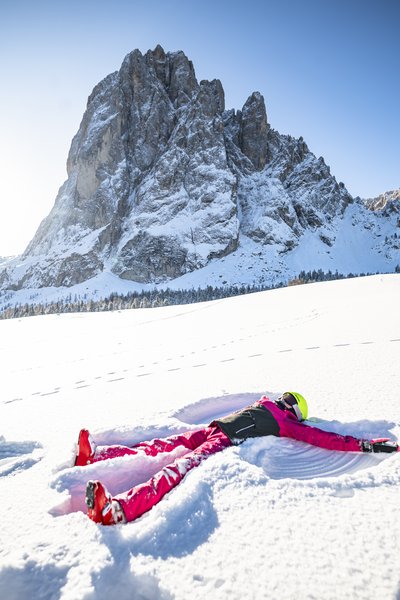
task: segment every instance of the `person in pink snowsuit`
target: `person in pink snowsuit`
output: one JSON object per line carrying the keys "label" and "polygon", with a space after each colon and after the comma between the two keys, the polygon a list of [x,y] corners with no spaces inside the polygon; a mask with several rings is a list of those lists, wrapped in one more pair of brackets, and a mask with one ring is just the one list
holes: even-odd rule
{"label": "person in pink snowsuit", "polygon": [[79,434],[77,454],[75,462],[76,467],[127,455],[136,455],[142,452],[150,456],[155,456],[160,453],[170,452],[179,446],[186,448],[188,452],[165,467],[149,480],[113,497],[100,481],[89,481],[86,490],[86,503],[88,507],[88,515],[93,521],[106,525],[133,521],[148,511],[155,505],[184,478],[188,471],[197,466],[207,457],[235,444],[241,443],[249,438],[270,435],[289,438],[330,450],[358,452],[394,452],[400,450],[398,444],[386,438],[367,440],[325,431],[301,422],[307,419],[308,413],[307,403],[302,395],[296,392],[286,392],[275,402],[264,396],[254,404],[220,419],[213,421],[208,427],[175,435],[164,439],[155,439],[137,444],[132,447],[114,445],[105,447],[96,447],[88,431],[84,429]]}

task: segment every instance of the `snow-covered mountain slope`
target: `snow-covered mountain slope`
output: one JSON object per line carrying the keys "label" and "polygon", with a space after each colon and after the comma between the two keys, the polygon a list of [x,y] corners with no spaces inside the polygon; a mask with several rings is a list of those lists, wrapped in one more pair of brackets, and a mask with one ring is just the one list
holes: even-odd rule
{"label": "snow-covered mountain slope", "polygon": [[[325,272],[338,272],[344,275],[362,273],[382,273],[395,270],[400,264],[400,248],[399,219],[397,209],[393,209],[391,204],[373,211],[365,206],[365,201],[358,200],[348,206],[343,217],[337,217],[319,228],[318,235],[311,231],[305,231],[292,251],[282,253],[282,246],[279,242],[264,245],[245,235],[241,234],[238,248],[224,258],[211,260],[208,265],[170,281],[154,284],[136,283],[119,277],[107,270],[88,280],[70,287],[50,287],[0,292],[0,311],[15,304],[23,305],[27,304],[52,303],[76,297],[85,301],[102,299],[114,293],[123,295],[144,290],[160,290],[168,288],[173,290],[197,288],[251,285],[267,287],[281,283],[285,284],[296,278],[301,270],[309,271],[321,269]],[[25,265],[18,266],[16,260],[15,269],[25,269]],[[274,233],[280,230],[278,225]]]}
{"label": "snow-covered mountain slope", "polygon": [[[74,286],[105,273],[143,285],[165,283],[191,274],[203,268],[225,279],[223,259],[228,257],[238,275],[236,280],[273,283],[279,275],[283,280],[306,246],[306,262],[319,269],[326,262],[335,270],[361,272],[374,270],[373,265],[379,263],[381,271],[393,271],[398,261],[398,244],[382,243],[381,228],[392,239],[396,232],[400,212],[398,198],[392,197],[384,206],[352,199],[343,183],[338,183],[321,156],[317,158],[302,139],[280,134],[272,128],[268,120],[263,96],[258,91],[251,94],[241,111],[225,110],[224,92],[220,80],[197,82],[193,65],[183,52],[166,53],[158,46],[144,55],[136,50],[126,56],[119,71],[109,75],[97,85],[90,96],[80,127],[72,142],[67,164],[68,178],[59,191],[54,207],[39,229],[23,255],[0,269],[0,290],[11,290]],[[334,264],[344,235],[351,235],[345,242],[353,249],[347,265]],[[246,273],[248,260],[252,263],[252,274]],[[369,235],[362,230],[368,222]],[[353,222],[354,230],[347,227],[349,221]]]}
{"label": "snow-covered mountain slope", "polygon": [[266,392],[272,399],[287,389],[300,390],[309,401],[310,423],[328,430],[364,437],[386,436],[400,441],[399,365],[400,359],[400,275],[379,276],[292,287],[202,304],[109,313],[75,314],[0,321],[0,360],[2,368],[0,411],[0,492],[2,511],[0,534],[0,597],[74,600],[115,598],[179,599],[299,598],[356,599],[397,598],[399,590],[400,519],[396,518],[399,509],[400,455],[366,455],[326,451],[279,438],[253,439],[217,454],[189,473],[180,485],[149,513],[133,523],[115,528],[101,528],[83,514],[83,492],[87,479],[101,478],[114,493],[147,478],[166,463],[167,458],[130,457],[81,468],[70,467],[70,450],[82,425],[89,427],[98,443],[129,443],[199,427],[215,417],[240,408]]}

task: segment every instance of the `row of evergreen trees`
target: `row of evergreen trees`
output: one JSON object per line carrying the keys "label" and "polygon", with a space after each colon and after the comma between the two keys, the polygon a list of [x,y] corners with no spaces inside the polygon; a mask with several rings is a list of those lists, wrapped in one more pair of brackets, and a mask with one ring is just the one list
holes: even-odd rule
{"label": "row of evergreen trees", "polygon": [[[188,290],[157,290],[137,292],[130,292],[126,294],[120,294],[114,293],[104,299],[95,300],[85,297],[75,296],[73,300],[71,295],[64,299],[48,303],[36,302],[12,305],[7,305],[0,314],[0,319],[19,318],[29,316],[67,313],[98,312],[142,308],[151,308],[165,306],[188,304],[214,300],[257,292],[284,286],[281,283],[275,286],[256,285],[238,286],[208,287]],[[358,275],[352,274],[344,275],[340,273],[330,271],[326,272],[320,270],[302,271],[293,279],[289,281],[287,285],[295,285],[348,278],[367,275],[363,274]],[[396,271],[400,273],[400,266]]]}
{"label": "row of evergreen trees", "polygon": [[333,272],[330,269],[328,272],[324,272],[321,268],[317,270],[313,270],[307,271],[303,270],[299,273],[297,277],[288,282],[288,285],[295,285],[302,284],[336,280],[348,278],[361,277],[368,275],[371,275],[371,273],[364,273],[356,274],[350,273],[346,275],[339,273],[337,270]]}
{"label": "row of evergreen trees", "polygon": [[131,292],[124,294],[113,293],[109,297],[96,300],[77,297],[73,298],[69,297],[49,303],[34,302],[7,306],[0,314],[0,319],[19,318],[29,316],[66,313],[97,312],[143,308],[152,308],[166,306],[188,304],[220,299],[233,296],[263,291],[272,287],[264,286],[249,286],[232,286],[216,287],[208,286],[204,289],[176,290],[171,289],[136,292]]}

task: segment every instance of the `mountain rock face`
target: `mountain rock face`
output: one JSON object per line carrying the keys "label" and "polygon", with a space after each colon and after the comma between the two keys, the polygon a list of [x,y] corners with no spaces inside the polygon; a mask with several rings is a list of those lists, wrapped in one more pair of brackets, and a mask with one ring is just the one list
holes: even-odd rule
{"label": "mountain rock face", "polygon": [[380,210],[387,214],[392,214],[390,213],[396,212],[396,203],[400,202],[400,189],[389,191],[377,196],[379,197],[364,200],[365,205],[369,208],[374,211],[378,211]]}
{"label": "mountain rock face", "polygon": [[[295,249],[305,232],[313,232],[317,237],[324,228],[323,238],[328,248],[334,241],[337,227],[353,200],[343,184],[337,182],[322,158],[316,158],[303,140],[280,134],[269,125],[262,95],[255,91],[245,103],[241,111],[225,110],[224,92],[220,80],[198,82],[192,64],[183,52],[166,53],[159,46],[143,55],[137,50],[127,55],[119,71],[109,75],[94,88],[78,131],[72,141],[67,163],[68,179],[60,189],[52,211],[42,223],[23,255],[0,271],[0,288],[13,290],[51,286],[72,286],[107,270],[122,278],[142,283],[157,283],[184,275],[232,253],[249,240],[263,247],[274,244],[281,255]],[[388,198],[385,204],[368,204],[367,210],[387,209],[388,203],[398,210],[398,203]]]}

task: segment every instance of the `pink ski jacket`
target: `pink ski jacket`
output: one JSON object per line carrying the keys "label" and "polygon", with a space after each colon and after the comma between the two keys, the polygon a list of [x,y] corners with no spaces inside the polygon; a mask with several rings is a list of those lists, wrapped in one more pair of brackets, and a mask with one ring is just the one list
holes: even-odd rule
{"label": "pink ski jacket", "polygon": [[328,432],[299,421],[296,416],[289,411],[281,408],[274,402],[263,396],[258,402],[244,409],[220,419],[213,421],[210,425],[217,425],[230,439],[234,443],[242,441],[249,438],[270,435],[289,438],[331,450],[344,451],[363,452],[362,440],[351,436]]}
{"label": "pink ski jacket", "polygon": [[338,433],[328,432],[301,422],[289,411],[282,410],[273,402],[264,396],[256,403],[261,405],[272,414],[278,424],[280,432],[280,437],[286,437],[331,450],[344,451],[363,452],[361,444],[362,440],[348,435],[344,436]]}

